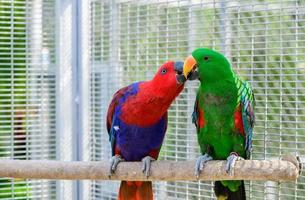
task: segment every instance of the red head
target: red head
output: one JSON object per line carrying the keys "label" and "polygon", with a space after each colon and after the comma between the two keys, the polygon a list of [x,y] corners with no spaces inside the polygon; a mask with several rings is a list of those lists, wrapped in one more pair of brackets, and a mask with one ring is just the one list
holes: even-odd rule
{"label": "red head", "polygon": [[175,97],[179,95],[179,94],[183,89],[184,83],[186,80],[183,76],[183,62],[180,62],[168,61],[161,66],[151,81],[151,82],[154,86],[154,89],[157,96],[161,96],[166,99],[173,101]]}
{"label": "red head", "polygon": [[149,126],[160,120],[167,110],[172,102],[179,94],[183,89],[185,80],[186,80],[183,74],[183,62],[176,62],[170,61],[163,64],[159,69],[155,75],[152,80],[148,81],[141,82],[139,85],[139,90],[136,96],[128,99],[122,108],[123,113],[122,118],[125,123],[141,126]]}

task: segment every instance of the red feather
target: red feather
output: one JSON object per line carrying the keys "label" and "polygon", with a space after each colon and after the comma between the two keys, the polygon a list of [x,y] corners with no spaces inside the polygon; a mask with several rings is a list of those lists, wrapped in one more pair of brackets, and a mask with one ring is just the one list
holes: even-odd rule
{"label": "red feather", "polygon": [[120,186],[118,200],[153,200],[152,183],[149,181],[143,181],[145,182],[137,181],[122,181]]}
{"label": "red feather", "polygon": [[198,102],[198,98],[196,98],[194,112],[196,112],[192,114],[194,114],[198,117],[197,119],[197,123],[198,127],[196,128],[203,128],[206,122],[205,121],[204,117],[204,113],[203,109],[198,108],[200,107]]}
{"label": "red feather", "polygon": [[199,128],[203,128],[205,124],[204,113],[203,109],[200,109],[199,111],[199,115],[198,122]]}
{"label": "red feather", "polygon": [[116,155],[121,155],[121,151],[116,145],[115,147],[115,152],[114,150],[115,154]]}
{"label": "red feather", "polygon": [[245,135],[243,124],[241,109],[241,107],[240,105],[234,113],[234,121],[235,127],[239,134],[243,135],[244,137]]}
{"label": "red feather", "polygon": [[148,154],[149,156],[157,160],[160,150],[161,149],[154,149],[156,150],[151,150]]}

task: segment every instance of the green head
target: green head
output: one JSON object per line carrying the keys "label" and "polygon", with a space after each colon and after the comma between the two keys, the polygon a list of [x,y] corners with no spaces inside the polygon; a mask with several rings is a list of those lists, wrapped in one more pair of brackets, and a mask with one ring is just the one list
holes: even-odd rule
{"label": "green head", "polygon": [[231,77],[232,77],[233,73],[229,61],[220,53],[210,49],[206,48],[199,48],[192,52],[192,53],[184,62],[183,72],[185,77],[189,77],[191,73],[195,71],[197,69],[199,76],[200,81],[203,82],[212,82],[221,80],[225,80]]}

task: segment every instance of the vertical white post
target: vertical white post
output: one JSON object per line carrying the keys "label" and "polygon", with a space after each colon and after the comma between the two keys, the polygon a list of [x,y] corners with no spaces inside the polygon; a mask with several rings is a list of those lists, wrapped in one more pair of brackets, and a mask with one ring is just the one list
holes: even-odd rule
{"label": "vertical white post", "polygon": [[[73,98],[75,90],[73,86],[73,64],[76,64],[73,60],[75,52],[75,46],[74,44],[76,31],[73,17],[75,6],[75,0],[56,0],[56,59],[57,63],[56,80],[56,129],[57,135],[56,139],[57,145],[57,159],[64,161],[75,160],[75,155],[73,154],[74,132],[75,131],[73,122],[75,114],[75,103]],[[73,182],[69,181],[57,181],[57,199],[68,200],[72,200],[77,199],[77,194],[75,190],[73,190]]]}
{"label": "vertical white post", "polygon": [[[90,53],[89,48],[89,40],[90,32],[91,28],[89,24],[90,16],[89,17],[90,9],[90,4],[89,0],[77,0],[77,12],[76,16],[77,24],[77,56],[77,76],[75,84],[77,85],[77,95],[78,111],[77,124],[76,126],[77,130],[76,134],[77,141],[75,150],[77,153],[77,160],[86,161],[90,160],[90,99],[90,72],[91,70],[89,60]],[[79,181],[77,185],[78,199],[87,199],[90,195],[90,181]]]}

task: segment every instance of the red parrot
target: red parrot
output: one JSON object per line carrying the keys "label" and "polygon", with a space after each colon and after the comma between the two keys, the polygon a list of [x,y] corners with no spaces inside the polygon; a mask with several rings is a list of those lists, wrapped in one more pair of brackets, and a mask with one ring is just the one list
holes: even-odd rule
{"label": "red parrot", "polygon": [[[182,73],[183,67],[183,62],[176,62],[170,61],[163,64],[156,73],[152,80],[134,83],[117,91],[114,95],[108,109],[107,118],[107,128],[112,150],[112,156],[110,166],[110,176],[114,173],[119,162],[124,161],[142,161],[143,165],[142,170],[145,175],[149,176],[150,167],[151,161],[158,159],[159,153],[167,127],[167,111],[171,103],[179,94],[183,90],[185,79]],[[152,182],[148,181],[140,182],[122,181],[120,186],[118,200],[153,200]]]}

